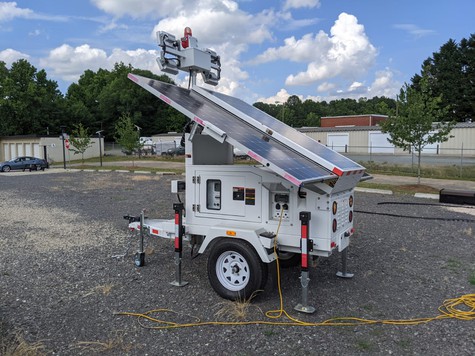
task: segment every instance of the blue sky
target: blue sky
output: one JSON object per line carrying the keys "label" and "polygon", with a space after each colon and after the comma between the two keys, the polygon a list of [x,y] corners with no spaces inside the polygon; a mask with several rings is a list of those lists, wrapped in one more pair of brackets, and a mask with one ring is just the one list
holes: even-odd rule
{"label": "blue sky", "polygon": [[[215,90],[249,101],[283,102],[291,95],[297,95],[302,99],[325,100],[380,96],[394,97],[402,85],[420,70],[422,62],[451,38],[457,42],[475,32],[475,0],[436,1],[422,0],[285,0],[279,1],[257,0],[21,0],[14,2],[0,2],[0,59],[9,65],[20,58],[25,58],[38,69],[45,69],[50,79],[56,80],[63,92],[87,69],[112,69],[115,62],[131,63],[134,67],[159,72],[155,59],[159,54],[154,33],[159,30],[166,31],[181,37],[185,26],[190,26],[201,47],[212,48],[221,56],[222,78]],[[178,84],[187,82],[183,74],[174,79]]]}

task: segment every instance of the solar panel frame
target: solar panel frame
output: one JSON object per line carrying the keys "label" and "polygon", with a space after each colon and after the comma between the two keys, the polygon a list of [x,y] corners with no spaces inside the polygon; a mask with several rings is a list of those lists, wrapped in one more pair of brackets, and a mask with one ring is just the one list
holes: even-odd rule
{"label": "solar panel frame", "polygon": [[310,159],[304,154],[290,148],[270,135],[240,118],[213,101],[206,98],[192,90],[189,90],[134,74],[129,74],[129,78],[202,126],[207,127],[221,135],[226,135],[226,140],[234,146],[248,153],[251,157],[289,181],[299,186],[306,184],[334,179],[337,177],[334,173]]}

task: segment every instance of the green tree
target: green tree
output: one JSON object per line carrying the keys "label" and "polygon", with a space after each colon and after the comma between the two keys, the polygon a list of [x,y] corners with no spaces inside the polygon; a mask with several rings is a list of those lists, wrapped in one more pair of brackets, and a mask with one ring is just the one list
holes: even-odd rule
{"label": "green tree", "polygon": [[473,34],[467,39],[463,39],[458,44],[454,39],[450,39],[440,47],[439,51],[434,53],[423,62],[421,74],[416,74],[412,79],[413,85],[417,87],[422,76],[428,77],[430,86],[435,96],[442,95],[442,105],[451,107],[447,118],[459,121],[465,121],[466,119],[475,117],[475,76],[475,35]]}
{"label": "green tree", "polygon": [[84,127],[81,123],[74,125],[74,129],[72,131],[70,135],[70,142],[72,147],[68,150],[73,151],[74,155],[81,154],[82,160],[83,165],[84,163],[84,154],[87,149],[91,147],[91,139],[88,132],[88,129]]}
{"label": "green tree", "polygon": [[398,104],[398,116],[389,118],[381,123],[382,131],[389,133],[390,137],[389,141],[398,147],[416,152],[418,156],[418,183],[420,183],[421,157],[421,153],[424,147],[430,144],[447,141],[454,122],[446,122],[448,107],[442,105],[442,97],[433,95],[429,83],[428,78],[424,76],[420,80],[418,89],[406,83],[403,87],[400,92]]}
{"label": "green tree", "polygon": [[25,59],[20,59],[12,64],[10,69],[7,68],[4,62],[0,62],[0,135],[47,134],[48,128],[56,128],[59,132],[60,121],[65,115],[65,105],[63,96],[59,90],[56,82],[47,79],[47,73],[43,70],[39,71]]}
{"label": "green tree", "polygon": [[139,132],[136,128],[136,126],[131,118],[130,114],[126,113],[121,116],[118,121],[115,125],[115,131],[114,138],[119,145],[128,153],[132,153],[139,150],[141,146],[139,139]]}

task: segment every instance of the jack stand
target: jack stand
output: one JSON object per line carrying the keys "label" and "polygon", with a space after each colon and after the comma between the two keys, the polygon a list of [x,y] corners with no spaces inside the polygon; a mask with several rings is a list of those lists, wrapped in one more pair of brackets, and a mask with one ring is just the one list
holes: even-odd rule
{"label": "jack stand", "polygon": [[145,210],[142,210],[140,216],[140,236],[139,251],[135,254],[134,261],[134,262],[137,267],[141,267],[145,265],[145,261],[144,242],[144,220]]}
{"label": "jack stand", "polygon": [[353,273],[348,273],[347,270],[347,259],[348,247],[345,248],[345,249],[341,251],[341,257],[342,267],[342,271],[337,272],[337,274],[336,275],[341,278],[351,279],[354,275]]}
{"label": "jack stand", "polygon": [[300,312],[311,314],[315,312],[315,308],[308,305],[308,286],[310,279],[309,280],[308,261],[308,245],[309,223],[311,216],[311,212],[300,212],[299,217],[301,221],[301,277],[300,277],[302,289],[302,302],[296,305],[294,309]]}
{"label": "jack stand", "polygon": [[311,314],[315,312],[315,308],[311,306],[308,305],[308,285],[310,280],[308,276],[309,276],[309,272],[307,271],[302,271],[301,274],[300,281],[301,279],[302,293],[302,302],[296,305],[294,308],[297,311],[309,314]]}
{"label": "jack stand", "polygon": [[188,282],[182,281],[182,272],[181,268],[182,252],[183,228],[183,224],[182,215],[184,207],[182,203],[174,203],[173,207],[175,211],[175,264],[176,268],[175,277],[175,281],[169,283],[174,286],[182,287],[188,284]]}

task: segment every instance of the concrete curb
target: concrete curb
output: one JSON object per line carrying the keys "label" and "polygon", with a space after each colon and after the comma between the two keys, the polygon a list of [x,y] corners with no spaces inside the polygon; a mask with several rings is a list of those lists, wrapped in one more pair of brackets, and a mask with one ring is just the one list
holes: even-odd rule
{"label": "concrete curb", "polygon": [[415,193],[414,197],[419,198],[434,199],[438,200],[439,198],[439,194],[420,193]]}
{"label": "concrete curb", "polygon": [[393,191],[389,190],[378,189],[366,188],[357,187],[356,186],[355,191],[369,193],[383,194],[388,195],[392,195],[393,193]]}

